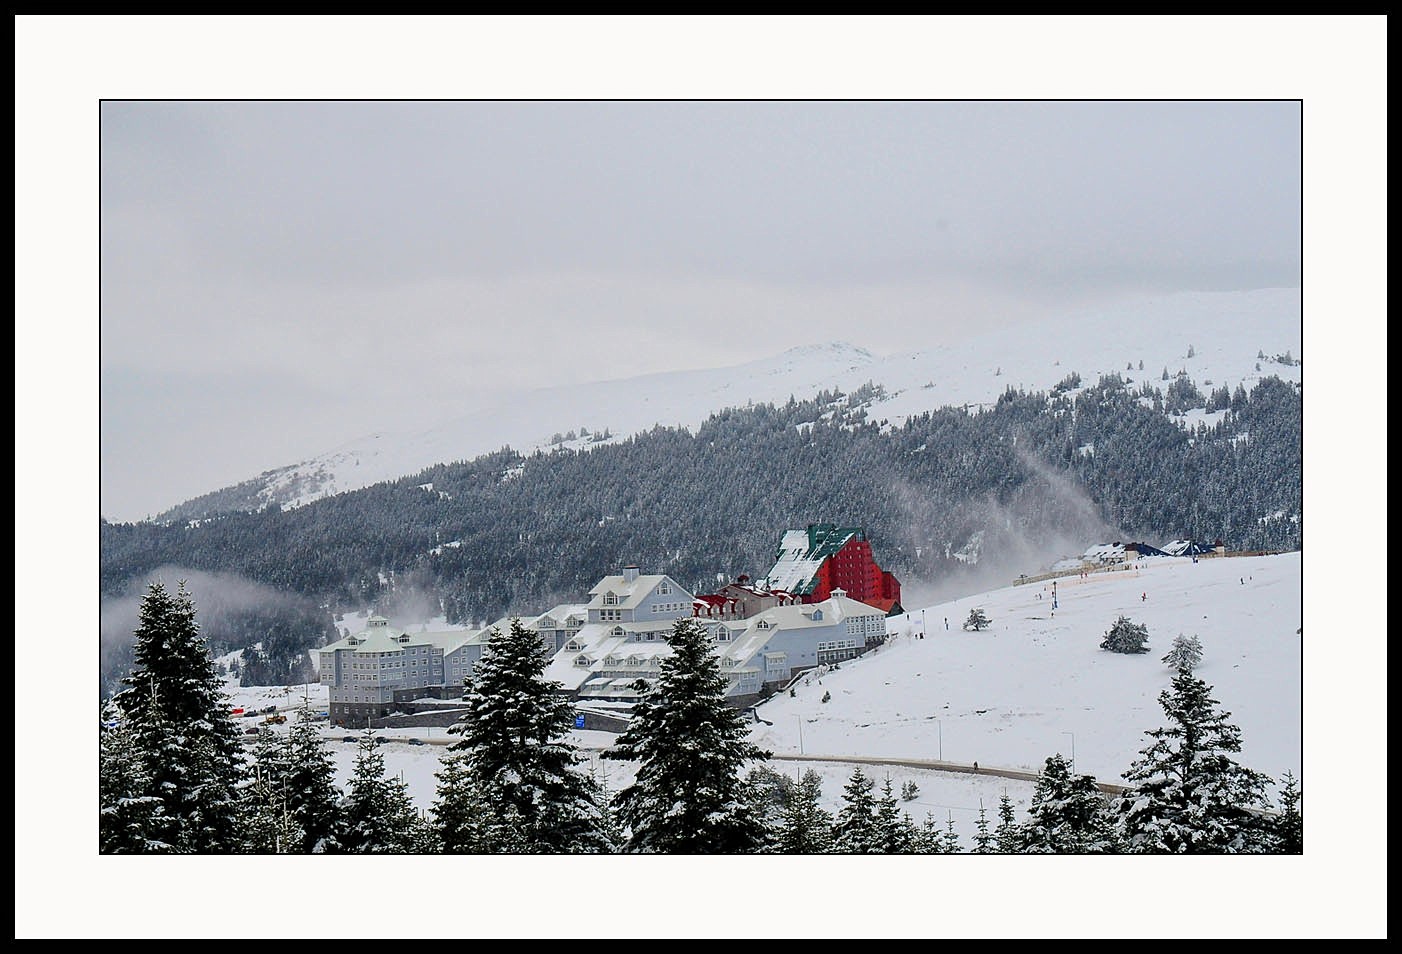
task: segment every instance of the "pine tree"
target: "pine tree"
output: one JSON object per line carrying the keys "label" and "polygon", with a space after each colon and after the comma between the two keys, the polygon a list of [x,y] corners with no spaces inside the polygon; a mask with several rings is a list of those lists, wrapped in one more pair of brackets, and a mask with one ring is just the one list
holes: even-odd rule
{"label": "pine tree", "polygon": [[1301,795],[1297,782],[1292,773],[1286,772],[1283,777],[1280,798],[1280,809],[1272,827],[1276,842],[1274,852],[1284,854],[1301,854],[1303,850],[1303,836],[1302,813],[1300,809]]}
{"label": "pine tree", "polygon": [[994,837],[990,830],[986,809],[980,800],[980,804],[976,826],[975,844],[974,853],[979,854],[991,854],[996,850]]}
{"label": "pine tree", "polygon": [[751,770],[744,778],[745,798],[749,803],[755,816],[761,819],[765,837],[763,843],[755,850],[763,853],[779,852],[779,832],[789,805],[795,796],[797,786],[795,782],[766,765],[760,765]]}
{"label": "pine tree", "polygon": [[995,829],[994,836],[996,851],[1001,854],[1015,853],[1019,851],[1021,842],[1020,826],[1016,821],[1013,802],[1006,790],[1000,795],[999,812],[999,823]]}
{"label": "pine tree", "polygon": [[379,740],[367,731],[361,736],[352,775],[348,783],[344,809],[344,833],[340,836],[341,849],[349,853],[368,854],[404,854],[414,851],[417,816],[403,778],[388,778]]}
{"label": "pine tree", "polygon": [[944,831],[931,813],[927,812],[923,822],[916,831],[914,842],[914,847],[917,852],[923,854],[940,854],[947,853],[947,841]]}
{"label": "pine tree", "polygon": [[1180,634],[1174,639],[1171,650],[1160,660],[1174,670],[1183,669],[1194,670],[1201,661],[1202,653],[1202,647],[1197,635],[1187,636]]}
{"label": "pine tree", "polygon": [[1108,800],[1098,788],[1092,776],[1073,774],[1066,759],[1059,754],[1048,758],[1036,784],[1027,818],[1020,829],[1021,838],[1019,849],[1022,853],[1085,854],[1113,853],[1116,849]]}
{"label": "pine tree", "polygon": [[229,703],[196,621],[196,609],[182,582],[173,596],[158,582],[151,584],[141,604],[139,626],[134,632],[133,668],[113,700],[130,732],[149,785],[146,795],[159,797],[163,804],[156,814],[168,821],[164,833],[148,842],[175,853],[232,853],[242,845],[239,787],[243,764],[242,743],[230,714]]}
{"label": "pine tree", "polygon": [[777,830],[776,850],[785,854],[821,854],[833,851],[833,817],[820,805],[822,778],[816,771],[810,769],[805,772],[791,794],[789,801]]}
{"label": "pine tree", "polygon": [[1100,648],[1119,653],[1135,654],[1148,652],[1148,633],[1146,625],[1133,623],[1121,614],[1112,626],[1100,644]]}
{"label": "pine tree", "polygon": [[135,738],[133,724],[121,720],[114,704],[109,700],[102,708],[99,736],[99,851],[106,854],[127,853],[162,853],[172,850],[166,839],[171,837],[172,820],[165,816],[165,802],[157,790],[145,756],[146,749],[157,751],[164,746],[154,741],[166,733],[158,710],[153,712],[149,720],[140,724],[145,739]]}
{"label": "pine tree", "polygon": [[959,837],[956,831],[951,812],[947,816],[946,829],[943,837],[944,853],[951,854],[957,854],[961,853],[961,846]]}
{"label": "pine tree", "polygon": [[1132,786],[1115,799],[1112,808],[1127,851],[1139,853],[1212,854],[1258,852],[1267,850],[1262,811],[1268,807],[1264,793],[1269,778],[1239,765],[1230,755],[1241,751],[1240,728],[1227,722],[1230,714],[1217,709],[1209,686],[1186,669],[1179,669],[1173,679],[1172,686],[1158,697],[1170,725],[1147,732],[1153,741],[1123,776]]}
{"label": "pine tree", "polygon": [[510,831],[496,816],[489,806],[486,794],[480,790],[465,753],[449,751],[443,758],[440,769],[435,775],[437,782],[435,802],[431,810],[433,826],[442,852],[456,854],[478,854],[496,851],[497,847],[510,841]]}
{"label": "pine tree", "polygon": [[639,763],[634,782],[616,794],[614,804],[620,824],[628,831],[626,850],[633,852],[703,854],[749,853],[758,849],[766,840],[761,822],[743,796],[741,773],[746,763],[768,759],[771,754],[748,742],[749,728],[738,710],[726,703],[727,680],[720,672],[718,659],[703,625],[692,617],[677,620],[668,639],[672,652],[660,661],[658,681],[640,698],[627,729],[603,757]]}
{"label": "pine tree", "polygon": [[874,782],[866,775],[861,766],[857,766],[853,771],[844,789],[842,806],[837,813],[834,826],[834,851],[847,854],[872,854],[882,852],[881,839],[876,817],[876,804],[873,794]]}
{"label": "pine tree", "polygon": [[557,684],[543,679],[547,660],[538,635],[514,618],[506,630],[493,629],[463,694],[468,715],[453,728],[461,737],[449,750],[462,756],[461,767],[471,783],[467,794],[480,801],[496,824],[477,823],[483,839],[476,851],[543,853],[611,852],[604,815],[603,795],[590,774],[580,768],[582,760],[568,735],[574,724],[573,709]]}
{"label": "pine tree", "polygon": [[969,615],[961,627],[965,630],[981,631],[986,628],[991,624],[991,620],[986,616],[981,608],[976,608],[971,610]]}
{"label": "pine tree", "polygon": [[289,783],[290,772],[289,749],[285,740],[268,727],[263,727],[255,740],[248,769],[249,781],[242,791],[242,807],[246,851],[255,854],[305,853],[307,835],[297,820]]}
{"label": "pine tree", "polygon": [[335,782],[335,771],[327,743],[314,720],[310,702],[305,698],[286,734],[287,764],[286,782],[293,814],[303,834],[302,853],[334,853],[340,850],[339,837],[343,828],[342,795]]}
{"label": "pine tree", "polygon": [[906,814],[900,808],[889,774],[885,780],[881,794],[876,803],[875,820],[877,840],[880,852],[886,854],[902,854],[912,850],[911,835]]}

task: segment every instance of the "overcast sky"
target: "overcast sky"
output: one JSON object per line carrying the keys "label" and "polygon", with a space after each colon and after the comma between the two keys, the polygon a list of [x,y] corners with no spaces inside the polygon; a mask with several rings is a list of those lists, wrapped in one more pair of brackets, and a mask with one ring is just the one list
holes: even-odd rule
{"label": "overcast sky", "polygon": [[[1302,86],[1290,42],[1331,36],[1327,25],[1284,18],[982,18],[540,19],[476,20],[309,18],[264,29],[259,18],[24,18],[19,53],[55,48],[17,98],[22,148],[40,173],[64,160],[49,138],[77,93],[80,145],[98,159],[100,511],[112,520],[140,519],[190,497],[330,449],[375,430],[423,428],[480,408],[509,390],[734,363],[815,341],[848,340],[881,354],[930,347],[972,330],[1123,295],[1299,285],[1302,265]],[[1155,61],[1177,68],[1170,83],[1151,70]],[[704,64],[715,79],[679,81]],[[1344,52],[1359,31],[1339,29]]]}
{"label": "overcast sky", "polygon": [[[936,344],[967,328],[1024,318],[1050,306],[1127,293],[1298,285],[1300,271],[1301,103],[1290,102],[108,102],[101,107],[103,509],[125,519],[383,427],[427,426],[510,389],[732,363],[809,341],[850,340],[882,353]],[[208,469],[155,485],[146,462],[198,441]]]}

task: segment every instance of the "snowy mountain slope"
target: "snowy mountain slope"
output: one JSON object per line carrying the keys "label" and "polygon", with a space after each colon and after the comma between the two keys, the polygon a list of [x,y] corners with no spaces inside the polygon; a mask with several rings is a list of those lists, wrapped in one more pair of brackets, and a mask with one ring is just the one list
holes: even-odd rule
{"label": "snowy mountain slope", "polygon": [[[870,778],[917,782],[921,798],[902,805],[918,824],[928,812],[953,821],[967,849],[973,840],[980,804],[992,814],[1001,793],[1009,791],[1020,816],[1027,811],[1033,784],[985,772],[967,774],[974,761],[990,770],[1041,771],[1047,757],[1060,753],[1103,783],[1124,784],[1123,774],[1151,741],[1145,733],[1167,724],[1157,696],[1170,685],[1171,671],[1160,661],[1179,633],[1199,636],[1204,652],[1196,674],[1210,685],[1218,705],[1243,732],[1239,762],[1281,781],[1286,771],[1303,782],[1305,718],[1324,718],[1323,699],[1304,697],[1302,628],[1303,560],[1300,552],[1268,556],[1191,558],[1151,556],[1132,568],[1059,578],[1057,610],[1052,614],[1048,583],[1001,587],[921,608],[888,620],[889,643],[835,669],[801,679],[792,696],[781,692],[760,705],[750,739],[775,755],[771,768],[790,775],[812,768],[824,777],[823,800],[830,812],[840,808],[843,786],[855,766],[842,757],[948,761],[954,772],[887,764],[865,767]],[[403,772],[418,807],[432,808],[446,735],[441,728],[377,729],[389,741],[384,754],[392,772]],[[297,705],[305,689],[314,705],[325,706],[325,686],[245,688],[228,686],[234,706]],[[615,789],[632,782],[634,765],[600,760],[597,753],[615,742],[611,733],[575,729],[570,736]],[[1120,613],[1148,627],[1149,652],[1138,655],[1117,654],[1098,648],[1105,633]],[[326,725],[342,786],[348,781],[356,752],[346,730]],[[993,623],[983,632],[965,632],[960,625],[973,607],[982,608]],[[1334,674],[1316,668],[1316,690]]]}
{"label": "snowy mountain slope", "polygon": [[977,334],[935,348],[880,357],[847,343],[809,344],[734,367],[670,373],[521,392],[471,414],[416,433],[376,433],[300,463],[267,473],[239,486],[247,506],[298,506],[323,497],[414,474],[434,464],[465,460],[509,446],[524,453],[559,445],[554,438],[585,427],[591,435],[563,443],[580,448],[606,431],[614,441],[659,425],[694,427],[722,408],[809,398],[826,389],[850,393],[869,381],[884,388],[884,396],[870,407],[870,418],[897,425],[910,415],[947,406],[990,404],[1006,389],[1049,390],[1074,372],[1087,386],[1112,373],[1164,388],[1163,374],[1185,371],[1200,389],[1248,387],[1267,374],[1299,382],[1301,365],[1274,361],[1277,355],[1300,359],[1302,328],[1299,289],[1269,289],[1260,291],[1167,296],[1119,305],[1055,313],[1037,321]]}

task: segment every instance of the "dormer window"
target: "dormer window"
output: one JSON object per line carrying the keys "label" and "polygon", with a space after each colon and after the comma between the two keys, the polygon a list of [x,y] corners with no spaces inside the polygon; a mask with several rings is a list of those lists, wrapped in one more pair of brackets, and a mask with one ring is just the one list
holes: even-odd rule
{"label": "dormer window", "polygon": [[607,592],[603,598],[603,605],[608,606],[615,606],[619,604],[619,599],[617,595],[611,592]]}
{"label": "dormer window", "polygon": [[756,629],[763,630],[767,630],[771,628],[771,624],[767,620],[761,619],[756,624]]}
{"label": "dormer window", "polygon": [[585,654],[581,654],[575,658],[574,665],[578,667],[587,667],[592,664],[592,660]]}
{"label": "dormer window", "polygon": [[622,636],[626,635],[626,630],[620,625],[610,630],[610,635],[617,636]]}
{"label": "dormer window", "polygon": [[815,609],[812,614],[812,619],[816,621],[820,621],[824,618],[823,615],[823,611],[820,609]]}
{"label": "dormer window", "polygon": [[564,648],[568,651],[577,651],[583,648],[582,644],[578,641],[573,639],[566,643]]}

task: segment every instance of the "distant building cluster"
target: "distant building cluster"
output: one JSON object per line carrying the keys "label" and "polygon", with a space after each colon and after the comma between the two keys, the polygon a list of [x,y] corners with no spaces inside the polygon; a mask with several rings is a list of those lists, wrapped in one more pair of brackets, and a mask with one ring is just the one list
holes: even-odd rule
{"label": "distant building cluster", "polygon": [[[1219,539],[1211,543],[1191,540],[1174,540],[1158,548],[1143,542],[1119,542],[1095,544],[1079,556],[1060,560],[1050,566],[1051,574],[1090,570],[1133,563],[1139,559],[1158,556],[1181,557],[1210,557],[1226,555],[1225,543]],[[1014,583],[1027,581],[1032,578],[1024,576]]]}
{"label": "distant building cluster", "polygon": [[[901,613],[899,581],[875,563],[864,531],[825,523],[784,533],[773,568],[761,581],[743,575],[712,594],[693,594],[665,574],[644,574],[635,565],[600,580],[588,593],[587,603],[559,605],[535,617],[515,617],[540,637],[543,651],[550,657],[544,677],[559,684],[572,700],[633,703],[659,675],[661,662],[672,652],[666,638],[678,618],[695,617],[711,636],[728,686],[727,698],[737,706],[748,705],[783,686],[803,671],[857,657],[886,639],[886,618]],[[386,716],[415,699],[458,697],[493,632],[512,625],[508,616],[480,629],[413,633],[393,627],[383,616],[371,616],[365,630],[324,646],[320,651],[320,681],[329,687],[329,718],[342,723]]]}

